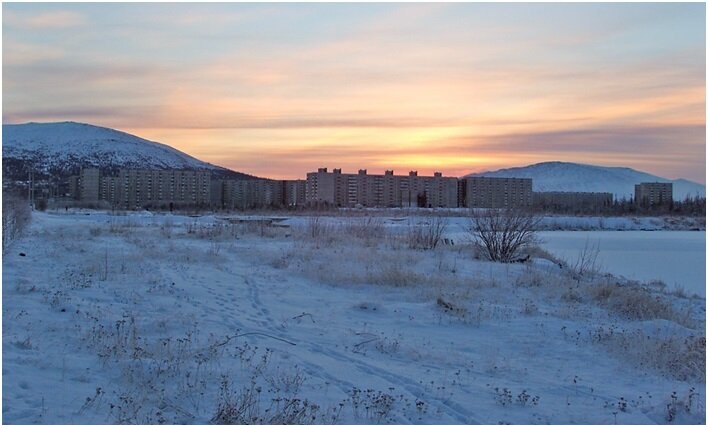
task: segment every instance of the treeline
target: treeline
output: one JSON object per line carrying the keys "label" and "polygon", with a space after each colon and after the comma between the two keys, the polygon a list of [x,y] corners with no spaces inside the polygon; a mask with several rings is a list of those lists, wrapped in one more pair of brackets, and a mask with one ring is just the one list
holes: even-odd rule
{"label": "treeline", "polygon": [[698,197],[688,197],[682,201],[677,201],[669,202],[658,205],[651,205],[644,203],[635,203],[633,199],[621,199],[605,205],[583,205],[569,206],[553,204],[537,204],[532,207],[534,211],[540,213],[566,214],[573,215],[592,215],[615,216],[631,215],[636,216],[655,216],[659,215],[680,216],[706,216],[706,198]]}

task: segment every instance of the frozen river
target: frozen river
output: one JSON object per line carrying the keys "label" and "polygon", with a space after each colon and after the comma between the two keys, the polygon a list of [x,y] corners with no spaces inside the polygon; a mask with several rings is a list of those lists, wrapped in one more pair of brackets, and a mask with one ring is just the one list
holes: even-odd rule
{"label": "frozen river", "polygon": [[671,288],[678,286],[684,288],[687,293],[706,297],[706,231],[552,231],[539,233],[545,249],[571,263],[577,260],[586,243],[590,246],[599,246],[598,263],[603,271],[633,279],[645,281],[656,279],[663,281]]}

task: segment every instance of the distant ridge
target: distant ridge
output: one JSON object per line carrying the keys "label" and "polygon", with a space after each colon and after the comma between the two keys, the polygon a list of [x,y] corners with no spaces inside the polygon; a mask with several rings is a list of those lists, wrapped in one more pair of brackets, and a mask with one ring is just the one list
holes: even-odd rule
{"label": "distant ridge", "polygon": [[76,122],[36,123],[32,122],[24,124],[3,124],[2,129],[3,177],[7,179],[25,179],[28,167],[34,169],[36,173],[57,176],[64,176],[76,173],[81,167],[94,167],[112,170],[120,168],[129,168],[207,170],[218,176],[247,179],[254,177],[201,161],[167,145],[147,140],[118,130]]}
{"label": "distant ridge", "polygon": [[634,196],[634,185],[643,182],[673,182],[674,200],[681,200],[688,196],[694,196],[699,195],[705,198],[705,186],[685,179],[672,180],[625,167],[608,167],[575,163],[554,161],[556,162],[543,162],[523,167],[519,167],[469,174],[469,176],[510,177],[533,178],[533,190],[538,192],[559,191],[606,192],[613,193],[616,198],[629,198]]}

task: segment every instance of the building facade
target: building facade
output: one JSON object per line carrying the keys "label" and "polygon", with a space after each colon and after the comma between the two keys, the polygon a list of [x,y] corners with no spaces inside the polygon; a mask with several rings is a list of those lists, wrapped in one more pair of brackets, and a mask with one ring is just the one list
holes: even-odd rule
{"label": "building facade", "polygon": [[517,208],[530,207],[532,204],[532,180],[528,178],[507,178],[485,177],[467,177],[462,179],[464,187],[459,190],[465,195],[463,205],[468,208]]}
{"label": "building facade", "polygon": [[306,202],[306,180],[284,180],[284,200],[285,206],[290,207],[300,207],[305,206]]}
{"label": "building facade", "polygon": [[128,169],[123,169],[113,176],[102,176],[98,169],[82,169],[78,181],[79,192],[78,198],[83,201],[105,201],[114,208],[131,209],[151,207],[156,208],[193,207],[208,207],[211,203],[211,177],[209,171]]}
{"label": "building facade", "polygon": [[613,202],[613,194],[602,192],[533,192],[533,205],[543,210],[576,211],[598,211],[611,206]]}
{"label": "building facade", "polygon": [[325,168],[319,168],[317,172],[307,173],[305,200],[308,206],[323,205],[337,207],[399,207],[454,208],[458,206],[457,185],[457,179],[453,177],[443,177],[441,173],[437,172],[432,176],[418,176],[416,171],[412,171],[406,176],[395,176],[393,170],[388,170],[382,175],[368,174],[367,170],[363,169],[354,174],[342,173],[341,169],[334,169],[331,173]]}
{"label": "building facade", "polygon": [[226,180],[220,183],[224,186],[222,190],[223,196],[223,208],[243,210],[265,208],[281,208],[286,207],[290,208],[304,206],[305,200],[306,185],[304,180],[277,180],[255,179],[253,180]]}
{"label": "building facade", "polygon": [[667,204],[673,201],[673,183],[645,182],[639,184],[635,185],[635,203],[648,206]]}
{"label": "building facade", "polygon": [[100,173],[98,169],[93,168],[81,169],[81,171],[78,180],[78,188],[79,192],[78,196],[81,200],[90,201],[98,201],[99,199]]}

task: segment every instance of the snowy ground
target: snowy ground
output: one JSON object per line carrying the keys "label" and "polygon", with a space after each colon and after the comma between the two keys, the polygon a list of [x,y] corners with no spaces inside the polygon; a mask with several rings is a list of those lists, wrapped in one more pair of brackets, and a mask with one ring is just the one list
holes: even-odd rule
{"label": "snowy ground", "polygon": [[577,277],[540,257],[529,265],[502,265],[474,259],[475,252],[469,244],[442,245],[433,250],[411,249],[402,221],[324,218],[317,222],[302,217],[281,222],[230,222],[217,217],[36,213],[27,235],[10,246],[3,256],[3,417],[4,423],[217,423],[266,421],[296,423],[593,423],[598,424],[705,423],[705,299],[684,298],[634,285],[611,276]]}

